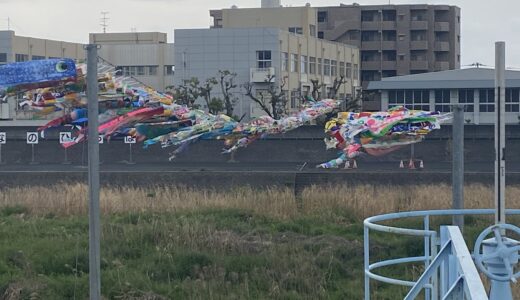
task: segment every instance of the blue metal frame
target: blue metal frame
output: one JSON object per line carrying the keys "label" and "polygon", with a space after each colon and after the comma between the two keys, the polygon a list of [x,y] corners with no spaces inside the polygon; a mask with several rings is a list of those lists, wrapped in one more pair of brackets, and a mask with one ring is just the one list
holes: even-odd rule
{"label": "blue metal frame", "polygon": [[[413,287],[417,282],[396,279],[382,276],[374,273],[375,269],[386,266],[414,262],[423,262],[426,270],[432,264],[434,259],[437,255],[437,247],[441,245],[437,232],[430,229],[430,217],[443,216],[470,215],[494,215],[495,209],[464,209],[460,210],[440,210],[418,211],[394,213],[367,218],[364,222],[364,258],[365,280],[365,300],[370,299],[370,279],[391,284]],[[424,236],[424,256],[392,259],[387,260],[370,264],[370,243],[369,239],[370,235],[370,230],[412,236]],[[464,285],[468,278],[459,278],[455,273],[449,274],[447,279],[443,274],[448,274],[447,269],[453,261],[454,257],[452,254],[449,259],[444,259],[440,265],[441,271],[441,275],[440,286],[437,280],[437,276],[433,276],[431,280],[424,284],[426,300],[432,299],[438,299],[438,294],[445,295],[456,292],[457,285]],[[380,222],[404,218],[411,218],[414,217],[423,217],[423,230],[415,229],[401,228],[378,224],[375,222]],[[520,215],[520,209],[510,209],[505,211],[507,215]],[[446,246],[446,240],[442,245]]]}

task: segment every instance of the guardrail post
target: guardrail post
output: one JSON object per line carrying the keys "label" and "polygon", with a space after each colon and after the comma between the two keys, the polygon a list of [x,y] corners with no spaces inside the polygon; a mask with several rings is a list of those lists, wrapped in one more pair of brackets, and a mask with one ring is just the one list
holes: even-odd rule
{"label": "guardrail post", "polygon": [[369,270],[369,228],[365,226],[364,227],[364,282],[365,296],[365,300],[369,300],[370,298],[370,279],[366,272],[370,271]]}
{"label": "guardrail post", "polygon": [[[425,266],[425,270],[427,269],[430,263],[431,258],[430,253],[430,237],[425,235],[424,238],[424,252],[425,260],[424,264]],[[423,220],[423,224],[424,228],[425,231],[429,231],[430,226],[429,221],[429,216],[425,215]],[[430,300],[431,298],[431,294],[433,289],[425,289],[425,300]],[[431,280],[430,283],[432,283]]]}

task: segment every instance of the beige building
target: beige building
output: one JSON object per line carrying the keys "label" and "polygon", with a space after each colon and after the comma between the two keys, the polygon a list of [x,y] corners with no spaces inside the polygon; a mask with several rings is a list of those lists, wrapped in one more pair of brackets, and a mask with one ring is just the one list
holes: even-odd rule
{"label": "beige building", "polygon": [[102,45],[97,54],[106,61],[120,69],[124,75],[133,77],[159,91],[164,91],[166,87],[173,85],[174,65],[174,51],[173,44],[167,42],[167,34],[158,32],[127,32],[125,33],[90,33],[89,38],[90,43]]}
{"label": "beige building", "polygon": [[0,64],[52,58],[60,58],[85,59],[85,53],[82,44],[51,40],[29,37],[17,36],[14,31],[0,31]]}
{"label": "beige building", "polygon": [[301,7],[278,7],[244,8],[240,9],[236,8],[217,10],[211,10],[210,15],[214,20],[213,28],[246,28],[269,27],[276,27],[289,32],[302,35],[316,37],[317,33],[317,16],[316,9],[309,6]]}

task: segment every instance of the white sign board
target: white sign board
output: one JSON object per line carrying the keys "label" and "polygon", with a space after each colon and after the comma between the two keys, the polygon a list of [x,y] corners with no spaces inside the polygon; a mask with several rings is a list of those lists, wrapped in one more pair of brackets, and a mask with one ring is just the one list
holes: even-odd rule
{"label": "white sign board", "polygon": [[27,132],[27,135],[26,140],[27,144],[38,144],[39,138],[38,133],[36,132]]}
{"label": "white sign board", "polygon": [[98,137],[98,142],[99,144],[103,144],[104,142],[104,136],[100,135]]}
{"label": "white sign board", "polygon": [[6,144],[6,133],[4,132],[0,132],[0,144]]}
{"label": "white sign board", "polygon": [[131,136],[125,136],[124,141],[125,144],[135,144],[136,142],[136,138]]}
{"label": "white sign board", "polygon": [[63,144],[73,142],[75,141],[75,138],[73,137],[71,132],[60,132],[59,134],[59,138],[60,144]]}

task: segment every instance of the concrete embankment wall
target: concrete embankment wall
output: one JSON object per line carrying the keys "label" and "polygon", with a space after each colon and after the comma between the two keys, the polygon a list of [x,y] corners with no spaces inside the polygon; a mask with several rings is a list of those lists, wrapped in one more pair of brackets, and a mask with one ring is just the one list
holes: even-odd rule
{"label": "concrete embankment wall", "polygon": [[[235,156],[236,160],[246,162],[264,162],[268,163],[285,162],[324,162],[337,156],[337,151],[326,151],[323,141],[324,135],[322,127],[316,126],[305,126],[294,131],[280,135],[274,135],[251,144],[248,148],[239,150]],[[494,155],[493,126],[486,126],[465,126],[465,158],[467,162],[493,161]],[[415,156],[428,162],[446,162],[451,161],[451,126],[444,126],[441,130],[435,131],[423,142],[415,145]],[[24,164],[30,162],[32,158],[32,151],[31,146],[26,144],[26,132],[35,130],[34,128],[2,127],[0,131],[7,132],[8,138],[7,144],[2,145],[2,159],[8,163],[19,163]],[[190,145],[186,151],[180,154],[176,160],[180,162],[223,162],[228,160],[229,156],[220,154],[223,145],[223,141],[213,140],[203,140]],[[65,150],[59,145],[58,138],[59,128],[46,131],[44,139],[34,146],[35,160],[41,163],[60,163],[64,160]],[[143,150],[141,143],[132,146],[133,160],[138,163],[156,163],[167,162],[171,148],[162,149],[159,144]],[[100,145],[101,161],[115,163],[129,159],[129,146],[124,144],[122,139],[117,138]],[[520,126],[507,126],[507,150],[506,157],[508,161],[520,161]],[[366,156],[360,159],[370,161],[397,161],[410,157],[410,147],[408,146],[383,157],[372,157]],[[82,143],[70,148],[67,153],[69,160],[75,163],[86,163],[87,149],[86,144]]]}

